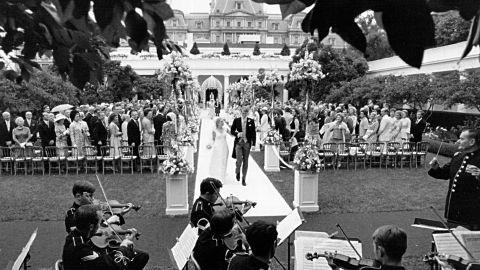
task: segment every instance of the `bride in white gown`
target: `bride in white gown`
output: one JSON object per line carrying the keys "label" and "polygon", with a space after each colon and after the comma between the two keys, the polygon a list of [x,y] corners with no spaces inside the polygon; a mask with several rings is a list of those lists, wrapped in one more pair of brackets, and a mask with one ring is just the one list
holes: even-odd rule
{"label": "bride in white gown", "polygon": [[207,147],[212,149],[211,156],[209,171],[209,176],[221,180],[224,184],[226,180],[226,175],[228,156],[229,151],[228,148],[226,137],[229,134],[227,129],[224,127],[224,123],[223,119],[218,117],[214,121],[215,127],[212,132],[212,136],[213,144],[209,144]]}

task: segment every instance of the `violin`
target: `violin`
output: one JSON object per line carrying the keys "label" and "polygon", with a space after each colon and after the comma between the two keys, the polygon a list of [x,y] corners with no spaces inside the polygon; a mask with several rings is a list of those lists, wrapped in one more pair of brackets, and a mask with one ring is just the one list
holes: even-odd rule
{"label": "violin", "polygon": [[464,270],[468,269],[471,270],[476,269],[480,269],[480,263],[468,260],[465,259],[459,256],[454,255],[450,255],[440,254],[437,252],[430,252],[424,256],[423,260],[426,264],[427,263],[431,265],[440,262],[438,261],[445,262],[454,269],[457,270]]}
{"label": "violin", "polygon": [[118,248],[123,240],[122,236],[129,234],[135,233],[135,238],[138,240],[141,234],[138,232],[130,230],[126,230],[122,229],[119,225],[111,224],[106,227],[100,227],[95,234],[91,239],[92,243],[96,246],[100,248],[104,248],[108,247],[114,249]]}
{"label": "violin", "polygon": [[[109,200],[108,203],[99,201],[100,200],[95,200],[94,199],[93,204],[96,205],[100,206],[102,211],[110,211],[109,208],[109,207],[112,209],[113,213],[112,212],[113,215],[118,214],[122,214],[123,207],[124,208],[130,207],[129,206],[129,204],[123,204],[116,200]],[[133,210],[137,211],[142,208],[140,207],[142,206],[134,205],[133,205],[132,208]]]}
{"label": "violin", "polygon": [[305,257],[308,260],[313,261],[314,259],[323,258],[329,259],[334,265],[340,268],[348,270],[356,270],[365,267],[380,269],[381,265],[380,261],[369,259],[362,259],[358,260],[358,259],[341,254],[336,254],[327,253],[323,254],[319,254],[315,253],[307,253]]}
{"label": "violin", "polygon": [[223,199],[219,197],[216,202],[212,205],[215,212],[216,211],[220,211],[224,209],[231,209],[235,211],[239,211],[243,214],[247,212],[251,207],[255,207],[257,204],[256,202],[248,201],[249,200],[241,201],[238,197],[231,195]]}

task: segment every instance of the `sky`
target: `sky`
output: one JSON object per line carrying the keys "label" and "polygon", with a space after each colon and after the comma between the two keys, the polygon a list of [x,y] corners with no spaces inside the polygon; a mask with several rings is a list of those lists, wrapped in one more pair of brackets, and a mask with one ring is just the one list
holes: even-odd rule
{"label": "sky", "polygon": [[[185,13],[207,13],[211,10],[209,6],[210,0],[170,0],[170,5],[171,3],[172,8],[181,10]],[[278,5],[265,5],[264,9],[266,13],[273,14],[279,14],[280,10]]]}

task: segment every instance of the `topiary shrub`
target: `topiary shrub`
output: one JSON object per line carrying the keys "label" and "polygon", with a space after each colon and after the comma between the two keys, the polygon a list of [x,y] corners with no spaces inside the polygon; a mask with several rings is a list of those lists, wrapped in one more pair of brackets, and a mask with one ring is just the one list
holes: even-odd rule
{"label": "topiary shrub", "polygon": [[290,56],[290,50],[286,43],[284,43],[284,45],[280,53],[280,55],[285,56]]}
{"label": "topiary shrub", "polygon": [[257,56],[261,54],[259,44],[257,43],[254,48],[253,53],[254,56]]}
{"label": "topiary shrub", "polygon": [[200,51],[199,50],[196,42],[194,42],[194,43],[190,51],[190,52],[192,55],[196,55],[200,54]]}
{"label": "topiary shrub", "polygon": [[224,55],[228,56],[229,55],[231,54],[229,48],[228,44],[226,42],[223,47],[223,50],[221,54]]}

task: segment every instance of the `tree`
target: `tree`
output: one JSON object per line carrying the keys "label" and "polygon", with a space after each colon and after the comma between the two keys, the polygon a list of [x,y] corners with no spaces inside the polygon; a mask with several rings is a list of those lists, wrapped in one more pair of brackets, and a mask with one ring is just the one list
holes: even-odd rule
{"label": "tree", "polygon": [[280,55],[285,56],[290,56],[290,50],[286,43],[284,43],[284,45],[280,53]]}
{"label": "tree", "polygon": [[458,12],[451,11],[451,12],[440,14],[434,14],[433,17],[435,25],[435,40],[437,46],[443,46],[465,41],[468,37],[470,25],[469,21],[462,20],[458,13]]}
{"label": "tree", "polygon": [[388,42],[388,39],[384,30],[380,28],[375,20],[374,15],[371,11],[358,18],[356,22],[360,27],[362,31],[366,37],[366,44],[367,42],[366,51],[366,60],[371,61],[388,57],[395,55]]}
{"label": "tree", "polygon": [[384,100],[383,90],[385,86],[385,76],[381,76],[370,78],[364,76],[352,80],[347,82],[343,82],[338,86],[334,87],[330,93],[325,100],[330,103],[346,103],[353,104],[358,107],[367,104],[369,98],[378,102],[383,102]]}
{"label": "tree", "polygon": [[225,43],[223,47],[223,50],[221,54],[226,56],[230,55],[230,52],[229,47],[227,43]]}
{"label": "tree", "polygon": [[196,55],[200,54],[200,51],[199,50],[196,42],[195,41],[190,51],[191,54]]}
{"label": "tree", "polygon": [[255,56],[257,56],[261,54],[259,45],[257,42],[254,47],[253,54]]}
{"label": "tree", "polygon": [[404,105],[409,105],[416,109],[422,109],[432,96],[434,92],[433,84],[432,83],[433,79],[431,76],[424,74],[415,74],[417,75],[401,76],[390,76],[386,78],[385,87],[383,93],[384,97],[384,101],[395,107],[400,108]]}
{"label": "tree", "polygon": [[150,98],[157,99],[162,96],[165,89],[170,89],[171,86],[164,80],[159,80],[155,77],[149,77],[141,76],[134,82],[134,86],[139,96],[139,98],[152,99]]}
{"label": "tree", "polygon": [[[173,11],[165,0],[147,1],[124,0],[120,1],[78,1],[74,0],[52,1],[41,0],[29,1],[5,0],[0,2],[0,26],[4,32],[0,48],[7,54],[14,50],[22,50],[16,57],[10,57],[10,61],[16,62],[21,72],[20,76],[13,71],[6,74],[17,81],[28,80],[33,72],[33,68],[41,69],[39,65],[33,61],[37,54],[41,55],[51,51],[60,74],[65,78],[69,78],[75,86],[82,89],[86,82],[97,84],[103,79],[102,62],[108,58],[109,49],[101,44],[115,47],[119,46],[121,38],[127,39],[133,53],[137,53],[148,49],[151,39],[157,48],[157,55],[160,60],[163,54],[172,50],[181,50],[179,46],[168,40],[165,27],[164,20],[173,17]],[[89,11],[93,11],[95,22],[89,16]],[[141,9],[140,15],[135,9]],[[1,70],[6,65],[0,65]]]}
{"label": "tree", "polygon": [[480,92],[478,86],[480,82],[480,71],[474,70],[461,75],[465,77],[465,78],[461,80],[458,78],[460,77],[458,73],[453,73],[447,78],[443,80],[443,87],[438,90],[435,94],[435,98],[441,101],[443,101],[443,105],[450,107],[457,104],[463,104],[470,108],[474,108],[480,111]]}
{"label": "tree", "polygon": [[28,82],[16,83],[4,78],[0,79],[0,111],[8,110],[13,113],[16,114],[29,110],[35,112],[41,112],[44,105],[48,105],[53,106],[64,103],[75,105],[79,104],[78,95],[79,97],[79,90],[69,82],[64,82],[61,77],[52,73],[41,71],[32,73],[32,79]]}
{"label": "tree", "polygon": [[107,78],[105,86],[106,87],[105,91],[110,92],[113,97],[113,101],[120,101],[125,98],[132,98],[134,95],[133,89],[134,83],[139,77],[133,69],[129,65],[125,66],[121,66],[121,61],[109,61],[104,64],[105,74]]}

